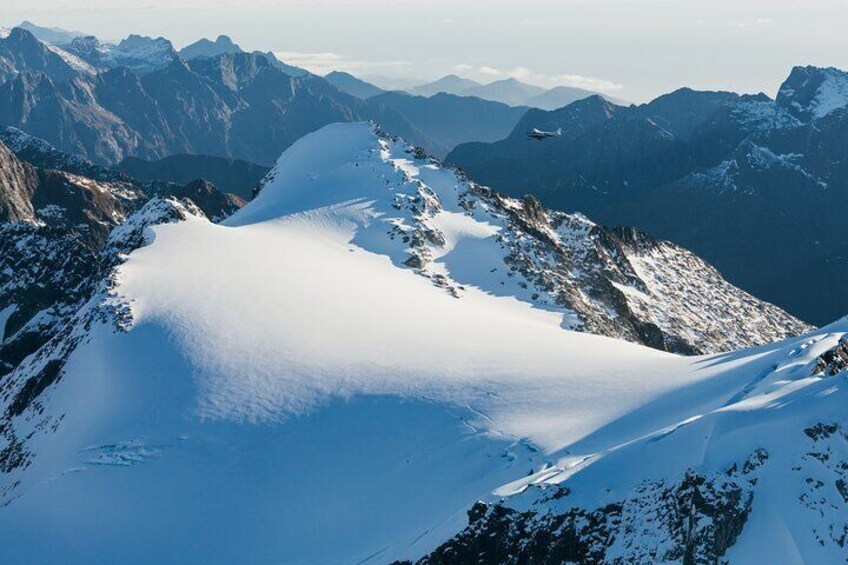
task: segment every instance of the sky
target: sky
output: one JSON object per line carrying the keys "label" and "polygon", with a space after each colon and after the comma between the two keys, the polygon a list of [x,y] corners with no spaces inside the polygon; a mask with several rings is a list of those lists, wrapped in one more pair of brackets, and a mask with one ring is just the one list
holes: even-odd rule
{"label": "sky", "polygon": [[178,48],[199,38],[227,34],[243,48],[276,52],[286,61],[318,73],[341,70],[396,86],[454,73],[486,82],[511,77],[542,86],[567,85],[583,87],[639,103],[680,87],[774,93],[795,64],[848,68],[848,0],[392,0],[1,0],[0,25],[11,26],[23,20],[90,33],[106,39],[117,39],[132,33],[170,38]]}

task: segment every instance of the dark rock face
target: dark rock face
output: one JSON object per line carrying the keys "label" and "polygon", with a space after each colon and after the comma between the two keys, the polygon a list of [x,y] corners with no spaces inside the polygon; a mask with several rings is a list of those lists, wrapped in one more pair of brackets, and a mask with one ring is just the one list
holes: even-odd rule
{"label": "dark rock face", "polygon": [[34,171],[31,167],[23,163],[0,141],[0,222],[16,222],[35,219],[34,212],[31,201],[31,197],[36,183]]}
{"label": "dark rock face", "polygon": [[827,376],[835,376],[848,367],[848,337],[843,337],[835,348],[828,350],[819,357],[814,368],[814,374],[822,373]]}
{"label": "dark rock face", "polygon": [[[753,496],[744,486],[718,477],[711,478],[689,471],[678,484],[646,483],[631,498],[593,510],[574,508],[559,510],[568,499],[568,489],[564,487],[547,487],[539,493],[539,499],[530,510],[516,510],[505,504],[476,504],[469,512],[469,524],[463,531],[417,562],[421,565],[440,565],[474,563],[482,565],[588,563],[678,562],[686,564],[717,563],[741,534],[750,512]],[[648,531],[662,539],[662,545],[639,539],[638,533],[647,527]],[[608,556],[608,551],[616,545],[615,559]]]}
{"label": "dark rock face", "polygon": [[776,99],[777,103],[802,121],[807,122],[822,117],[839,105],[844,105],[848,98],[848,73],[835,68],[822,68],[808,66],[793,68],[788,78],[781,86]]}
{"label": "dark rock face", "polygon": [[[848,247],[838,225],[848,212],[848,165],[843,157],[848,146],[848,75],[835,69],[795,68],[775,102],[764,95],[742,96],[730,93],[680,90],[641,106],[625,108],[590,98],[553,112],[530,111],[506,140],[492,144],[465,144],[453,150],[446,161],[462,168],[474,179],[512,196],[533,193],[546,207],[585,213],[605,225],[629,225],[684,246],[716,266],[730,282],[817,325],[829,322],[848,312],[848,297],[839,283],[848,276]],[[540,141],[526,138],[526,132],[535,127],[550,132],[562,127],[562,135]]]}

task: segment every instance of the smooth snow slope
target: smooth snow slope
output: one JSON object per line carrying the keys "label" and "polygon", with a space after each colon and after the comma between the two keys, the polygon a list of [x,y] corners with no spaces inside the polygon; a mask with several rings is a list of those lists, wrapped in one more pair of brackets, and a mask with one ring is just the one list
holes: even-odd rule
{"label": "smooth snow slope", "polygon": [[[199,219],[155,227],[155,243],[133,253],[118,272],[117,296],[129,304],[134,321],[128,333],[115,333],[105,323],[72,355],[61,382],[49,393],[45,409],[65,416],[54,434],[35,435],[36,457],[13,501],[0,511],[0,562],[151,563],[379,563],[424,554],[465,525],[465,510],[476,500],[519,489],[513,482],[553,464],[558,475],[573,457],[602,456],[609,450],[744,398],[746,387],[797,344],[793,342],[720,358],[682,358],[616,340],[563,330],[562,315],[468,285],[460,300],[410,269],[397,268],[405,247],[386,243],[386,193],[403,162],[402,145],[378,138],[369,124],[331,125],[297,143],[280,159],[272,180],[252,203],[221,226]],[[492,231],[458,213],[441,226],[455,248],[470,248]],[[837,339],[832,328],[817,350]],[[681,465],[672,458],[664,474]]]}

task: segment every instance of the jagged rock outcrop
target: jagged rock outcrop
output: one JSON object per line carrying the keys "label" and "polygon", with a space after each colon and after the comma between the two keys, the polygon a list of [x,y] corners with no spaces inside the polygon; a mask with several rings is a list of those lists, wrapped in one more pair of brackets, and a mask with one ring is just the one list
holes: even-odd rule
{"label": "jagged rock outcrop", "polygon": [[[568,508],[569,488],[552,486],[527,495],[536,498],[528,510],[515,510],[507,504],[477,504],[469,510],[469,524],[462,532],[416,563],[420,565],[456,565],[464,563],[497,565],[578,563],[582,564],[672,562],[687,564],[718,563],[742,532],[750,513],[753,498],[748,481],[718,475],[709,477],[689,471],[678,483],[645,482],[628,499],[610,503],[593,510]],[[662,539],[663,543],[658,546],[651,543],[650,539]]]}
{"label": "jagged rock outcrop", "polygon": [[205,179],[198,179],[170,192],[176,198],[191,200],[210,219],[214,222],[218,222],[230,216],[246,204],[244,200],[232,194],[222,193],[210,182]]}

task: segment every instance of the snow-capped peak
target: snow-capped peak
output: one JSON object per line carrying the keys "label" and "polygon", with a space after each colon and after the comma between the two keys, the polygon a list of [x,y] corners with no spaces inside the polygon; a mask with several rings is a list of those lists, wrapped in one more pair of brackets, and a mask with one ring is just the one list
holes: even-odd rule
{"label": "snow-capped peak", "polygon": [[805,121],[821,118],[838,109],[848,106],[848,73],[837,68],[795,67],[789,77],[782,85],[778,94],[777,101],[797,117]]}
{"label": "snow-capped peak", "polygon": [[148,73],[165,67],[179,57],[170,41],[163,38],[153,38],[136,35],[131,35],[117,44],[102,43],[95,37],[91,36],[75,38],[65,49],[69,53],[97,69],[109,69],[117,67],[125,67],[135,72]]}

